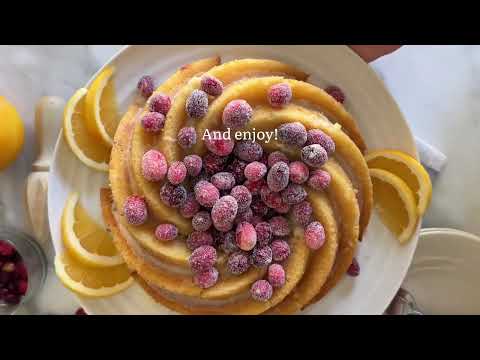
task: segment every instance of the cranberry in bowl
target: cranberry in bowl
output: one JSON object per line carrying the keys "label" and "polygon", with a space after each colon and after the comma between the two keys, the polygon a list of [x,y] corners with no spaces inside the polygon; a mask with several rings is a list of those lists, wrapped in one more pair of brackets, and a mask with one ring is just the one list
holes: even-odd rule
{"label": "cranberry in bowl", "polygon": [[14,314],[17,309],[20,305],[29,301],[40,289],[43,285],[45,280],[47,268],[47,264],[45,256],[39,245],[29,236],[11,228],[0,227],[0,315]]}

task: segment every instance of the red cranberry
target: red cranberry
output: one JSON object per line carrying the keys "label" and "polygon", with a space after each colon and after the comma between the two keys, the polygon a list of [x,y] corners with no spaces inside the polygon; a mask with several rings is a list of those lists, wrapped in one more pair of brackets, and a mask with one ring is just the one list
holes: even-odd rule
{"label": "red cranberry", "polygon": [[162,201],[168,206],[175,208],[179,208],[183,206],[187,198],[187,192],[184,186],[180,185],[175,186],[175,185],[169,183],[165,183],[160,190],[160,197]]}
{"label": "red cranberry", "polygon": [[3,240],[0,240],[0,255],[6,257],[8,257],[13,256],[16,250],[15,249],[12,245],[7,242]]}
{"label": "red cranberry", "polygon": [[244,174],[247,180],[252,181],[257,181],[261,179],[265,176],[267,172],[267,168],[266,165],[260,162],[256,161],[250,163],[245,167]]}
{"label": "red cranberry", "polygon": [[325,232],[323,226],[318,222],[316,221],[311,223],[306,227],[304,235],[305,241],[307,246],[312,250],[316,250],[322,247],[325,242]]}
{"label": "red cranberry", "polygon": [[269,102],[272,107],[281,107],[291,102],[292,96],[292,89],[288,83],[279,83],[281,84],[276,84],[270,87],[268,91],[267,98]]}
{"label": "red cranberry", "polygon": [[216,251],[214,247],[207,245],[202,245],[194,250],[189,259],[189,263],[193,272],[197,273],[201,273],[206,271],[210,269],[215,265],[217,258]]}
{"label": "red cranberry", "polygon": [[217,283],[219,277],[219,273],[217,269],[213,267],[209,269],[200,273],[195,274],[193,280],[194,278],[194,283],[201,288],[205,289],[209,288],[213,286]]}
{"label": "red cranberry", "polygon": [[240,159],[247,162],[251,162],[260,160],[263,154],[263,148],[259,143],[251,141],[240,141],[235,144],[234,150],[234,154]]}
{"label": "red cranberry", "polygon": [[286,281],[286,276],[285,271],[281,265],[279,264],[271,264],[268,269],[268,281],[274,288],[278,288],[283,287]]}
{"label": "red cranberry", "polygon": [[329,173],[323,170],[319,169],[316,169],[311,175],[308,181],[308,185],[314,189],[319,190],[323,190],[327,189],[331,181],[331,177]]}
{"label": "red cranberry", "polygon": [[272,228],[270,224],[267,222],[261,222],[255,225],[255,229],[257,234],[257,241],[260,247],[261,246],[265,246],[269,244],[273,236]]}
{"label": "red cranberry", "polygon": [[124,209],[123,209],[127,222],[132,225],[142,225],[147,221],[148,215],[147,205],[143,197],[135,195],[130,195],[126,200],[124,204]]}
{"label": "red cranberry", "polygon": [[290,254],[290,247],[287,241],[276,239],[278,240],[274,240],[271,244],[272,254],[273,260],[277,262],[281,262],[287,259]]}
{"label": "red cranberry", "polygon": [[242,185],[237,185],[239,186],[236,186],[231,190],[230,195],[237,201],[238,209],[241,212],[246,211],[250,206],[252,202],[252,196],[248,188]]}
{"label": "red cranberry", "polygon": [[289,184],[286,189],[281,192],[281,195],[283,200],[286,204],[293,205],[297,204],[305,200],[307,196],[307,194],[303,186],[296,184]]}
{"label": "red cranberry", "polygon": [[206,231],[211,227],[212,223],[211,217],[209,212],[205,211],[200,211],[195,214],[192,219],[192,226],[194,230],[199,231]]}
{"label": "red cranberry", "polygon": [[307,201],[303,201],[299,203],[294,205],[292,209],[292,214],[295,221],[296,222],[300,225],[305,226],[309,224],[310,222],[313,211],[311,204]]}
{"label": "red cranberry", "polygon": [[211,178],[211,183],[220,190],[228,190],[232,189],[235,185],[235,178],[232,173],[226,172],[221,172],[214,174]]}
{"label": "red cranberry", "polygon": [[223,83],[218,79],[212,76],[208,75],[205,75],[201,77],[201,82],[200,86],[203,91],[212,96],[219,96],[223,91]]}
{"label": "red cranberry", "polygon": [[309,170],[307,166],[303,162],[297,161],[295,161],[289,164],[290,180],[290,181],[296,184],[302,184],[308,180],[309,176]]}
{"label": "red cranberry", "polygon": [[170,166],[167,173],[167,177],[170,183],[174,185],[177,185],[181,183],[185,180],[187,174],[187,170],[186,167],[184,163],[180,161],[174,161]]}
{"label": "red cranberry", "polygon": [[200,204],[196,201],[195,196],[195,195],[191,192],[187,194],[185,202],[181,205],[180,210],[181,215],[186,218],[191,218],[198,212],[200,208]]}
{"label": "red cranberry", "polygon": [[186,102],[186,111],[189,117],[197,119],[201,118],[205,116],[208,110],[208,95],[204,91],[196,89],[192,91]]}
{"label": "red cranberry", "polygon": [[192,147],[192,146],[196,144],[197,140],[196,132],[194,127],[184,127],[178,132],[177,139],[178,143],[182,149],[188,149]]}
{"label": "red cranberry", "polygon": [[142,173],[144,177],[147,181],[155,182],[163,180],[167,172],[168,168],[167,162],[165,157],[160,151],[154,150],[149,150],[143,155],[142,162]]}
{"label": "red cranberry", "polygon": [[203,165],[207,175],[211,176],[216,173],[222,171],[226,166],[228,161],[228,157],[222,157],[209,152],[208,154],[204,156],[203,161]]}
{"label": "red cranberry", "polygon": [[165,123],[165,117],[163,114],[155,112],[148,112],[142,117],[141,122],[143,129],[147,132],[153,133],[157,133],[161,131],[164,127]]}
{"label": "red cranberry", "polygon": [[338,102],[342,104],[345,102],[345,95],[341,89],[339,87],[335,86],[330,86],[326,88],[325,91],[326,92],[330,95]]}
{"label": "red cranberry", "polygon": [[195,185],[194,190],[195,196],[200,205],[211,208],[218,200],[220,196],[218,189],[214,185],[209,182],[205,181],[200,181]]}
{"label": "red cranberry", "polygon": [[227,263],[227,269],[231,274],[235,275],[239,275],[245,273],[249,268],[250,264],[248,256],[243,252],[238,252],[231,255],[230,256]]}
{"label": "red cranberry", "polygon": [[302,147],[306,143],[307,139],[307,132],[305,128],[302,123],[297,122],[292,123],[288,123],[281,125],[278,129],[278,137],[279,141],[287,145],[291,146]]}
{"label": "red cranberry", "polygon": [[249,190],[252,195],[260,195],[260,191],[262,187],[267,185],[267,182],[264,180],[266,179],[261,179],[257,181],[251,181],[249,180],[245,181],[243,185]]}
{"label": "red cranberry", "polygon": [[288,223],[287,219],[282,216],[276,216],[272,218],[271,218],[269,222],[271,226],[273,235],[276,236],[285,236],[289,235],[290,231],[289,223]]}
{"label": "red cranberry", "polygon": [[213,237],[209,233],[202,231],[193,231],[187,238],[186,243],[187,247],[191,250],[195,250],[201,246],[209,245],[213,245]]}
{"label": "red cranberry", "polygon": [[195,177],[199,175],[202,169],[203,162],[201,157],[197,155],[186,155],[183,161],[184,165],[185,164],[187,171],[188,175],[192,177]]}
{"label": "red cranberry", "polygon": [[312,129],[308,131],[307,136],[307,141],[306,145],[318,144],[322,146],[326,151],[329,156],[333,154],[335,151],[335,143],[332,138],[319,129]]}
{"label": "red cranberry", "polygon": [[166,116],[171,107],[171,99],[168,95],[159,93],[156,93],[150,100],[150,111],[160,113]]}
{"label": "red cranberry", "polygon": [[360,273],[360,267],[358,262],[356,258],[353,258],[352,264],[349,267],[347,272],[349,276],[355,277],[359,275]]}
{"label": "red cranberry", "polygon": [[287,164],[289,164],[289,160],[287,156],[283,153],[279,151],[275,151],[268,155],[268,166],[271,167],[276,163],[282,161],[286,163]]}
{"label": "red cranberry", "polygon": [[176,226],[172,224],[161,224],[156,227],[155,234],[155,236],[158,240],[163,241],[169,241],[173,240],[177,237],[178,233],[178,230]]}
{"label": "red cranberry", "polygon": [[137,84],[137,88],[142,96],[145,98],[149,98],[152,94],[155,88],[155,86],[154,81],[152,77],[148,75],[144,75],[146,76],[142,76]]}
{"label": "red cranberry", "polygon": [[289,168],[287,164],[283,162],[276,162],[270,169],[267,176],[267,182],[268,186],[271,190],[275,192],[279,192],[286,188],[288,184],[289,180]]}
{"label": "red cranberry", "polygon": [[251,258],[252,263],[255,267],[260,268],[268,266],[272,261],[272,249],[267,245],[268,246],[259,247],[255,247],[252,253]]}
{"label": "red cranberry", "polygon": [[257,238],[255,229],[252,224],[245,222],[239,224],[236,229],[236,243],[239,248],[245,251],[249,251],[253,249],[257,242]]}
{"label": "red cranberry", "polygon": [[234,141],[230,139],[213,139],[206,138],[204,141],[205,145],[209,151],[219,156],[227,156],[232,152],[235,145]]}
{"label": "red cranberry", "polygon": [[252,286],[250,292],[253,299],[257,301],[265,302],[267,301],[272,297],[273,291],[271,284],[268,281],[264,280],[257,280]]}
{"label": "red cranberry", "polygon": [[75,313],[75,315],[87,315],[87,314],[84,310],[83,308],[78,308]]}
{"label": "red cranberry", "polygon": [[252,107],[244,100],[232,100],[225,106],[222,117],[222,121],[225,127],[235,129],[243,128],[250,120],[253,114]]}
{"label": "red cranberry", "polygon": [[312,144],[314,145],[309,145],[302,148],[301,153],[301,157],[303,162],[310,166],[314,168],[319,168],[327,162],[328,158],[327,152],[325,150],[321,145],[317,144]]}
{"label": "red cranberry", "polygon": [[211,214],[212,221],[214,225],[217,230],[225,232],[231,230],[233,226],[234,220],[237,214],[238,210],[238,206],[237,201],[233,196],[227,195],[219,199],[214,205],[212,209]]}

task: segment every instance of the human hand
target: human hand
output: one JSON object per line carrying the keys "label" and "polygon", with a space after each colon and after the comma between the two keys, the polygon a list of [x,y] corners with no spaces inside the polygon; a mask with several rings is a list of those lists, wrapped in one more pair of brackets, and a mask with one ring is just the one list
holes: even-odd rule
{"label": "human hand", "polygon": [[362,59],[368,63],[373,61],[383,56],[391,53],[401,47],[401,45],[350,45],[349,47],[359,55]]}

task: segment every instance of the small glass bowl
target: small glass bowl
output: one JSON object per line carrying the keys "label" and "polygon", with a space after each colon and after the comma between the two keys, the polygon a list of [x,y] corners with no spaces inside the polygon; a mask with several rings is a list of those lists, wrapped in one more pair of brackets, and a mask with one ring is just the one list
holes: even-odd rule
{"label": "small glass bowl", "polygon": [[0,315],[13,315],[19,306],[27,302],[43,287],[47,273],[47,259],[42,249],[36,241],[31,236],[10,227],[0,226],[0,240],[5,241],[15,247],[26,267],[28,275],[28,286],[26,294],[20,298],[20,304],[12,305],[0,302]]}

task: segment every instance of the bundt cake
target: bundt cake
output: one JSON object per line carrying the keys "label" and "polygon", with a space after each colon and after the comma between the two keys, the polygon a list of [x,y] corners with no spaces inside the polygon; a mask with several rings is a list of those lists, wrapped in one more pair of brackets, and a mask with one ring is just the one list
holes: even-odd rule
{"label": "bundt cake", "polygon": [[194,62],[181,68],[155,90],[151,77],[143,77],[138,84],[140,101],[135,101],[124,115],[115,133],[109,168],[110,187],[102,189],[100,194],[104,219],[113,236],[115,245],[141,286],[159,303],[179,313],[192,314],[292,314],[319,300],[341,280],[354,260],[357,246],[368,224],[372,208],[372,185],[364,156],[366,147],[356,123],[340,102],[327,92],[307,82],[308,74],[282,62],[264,59],[241,59],[222,63],[217,56]]}

